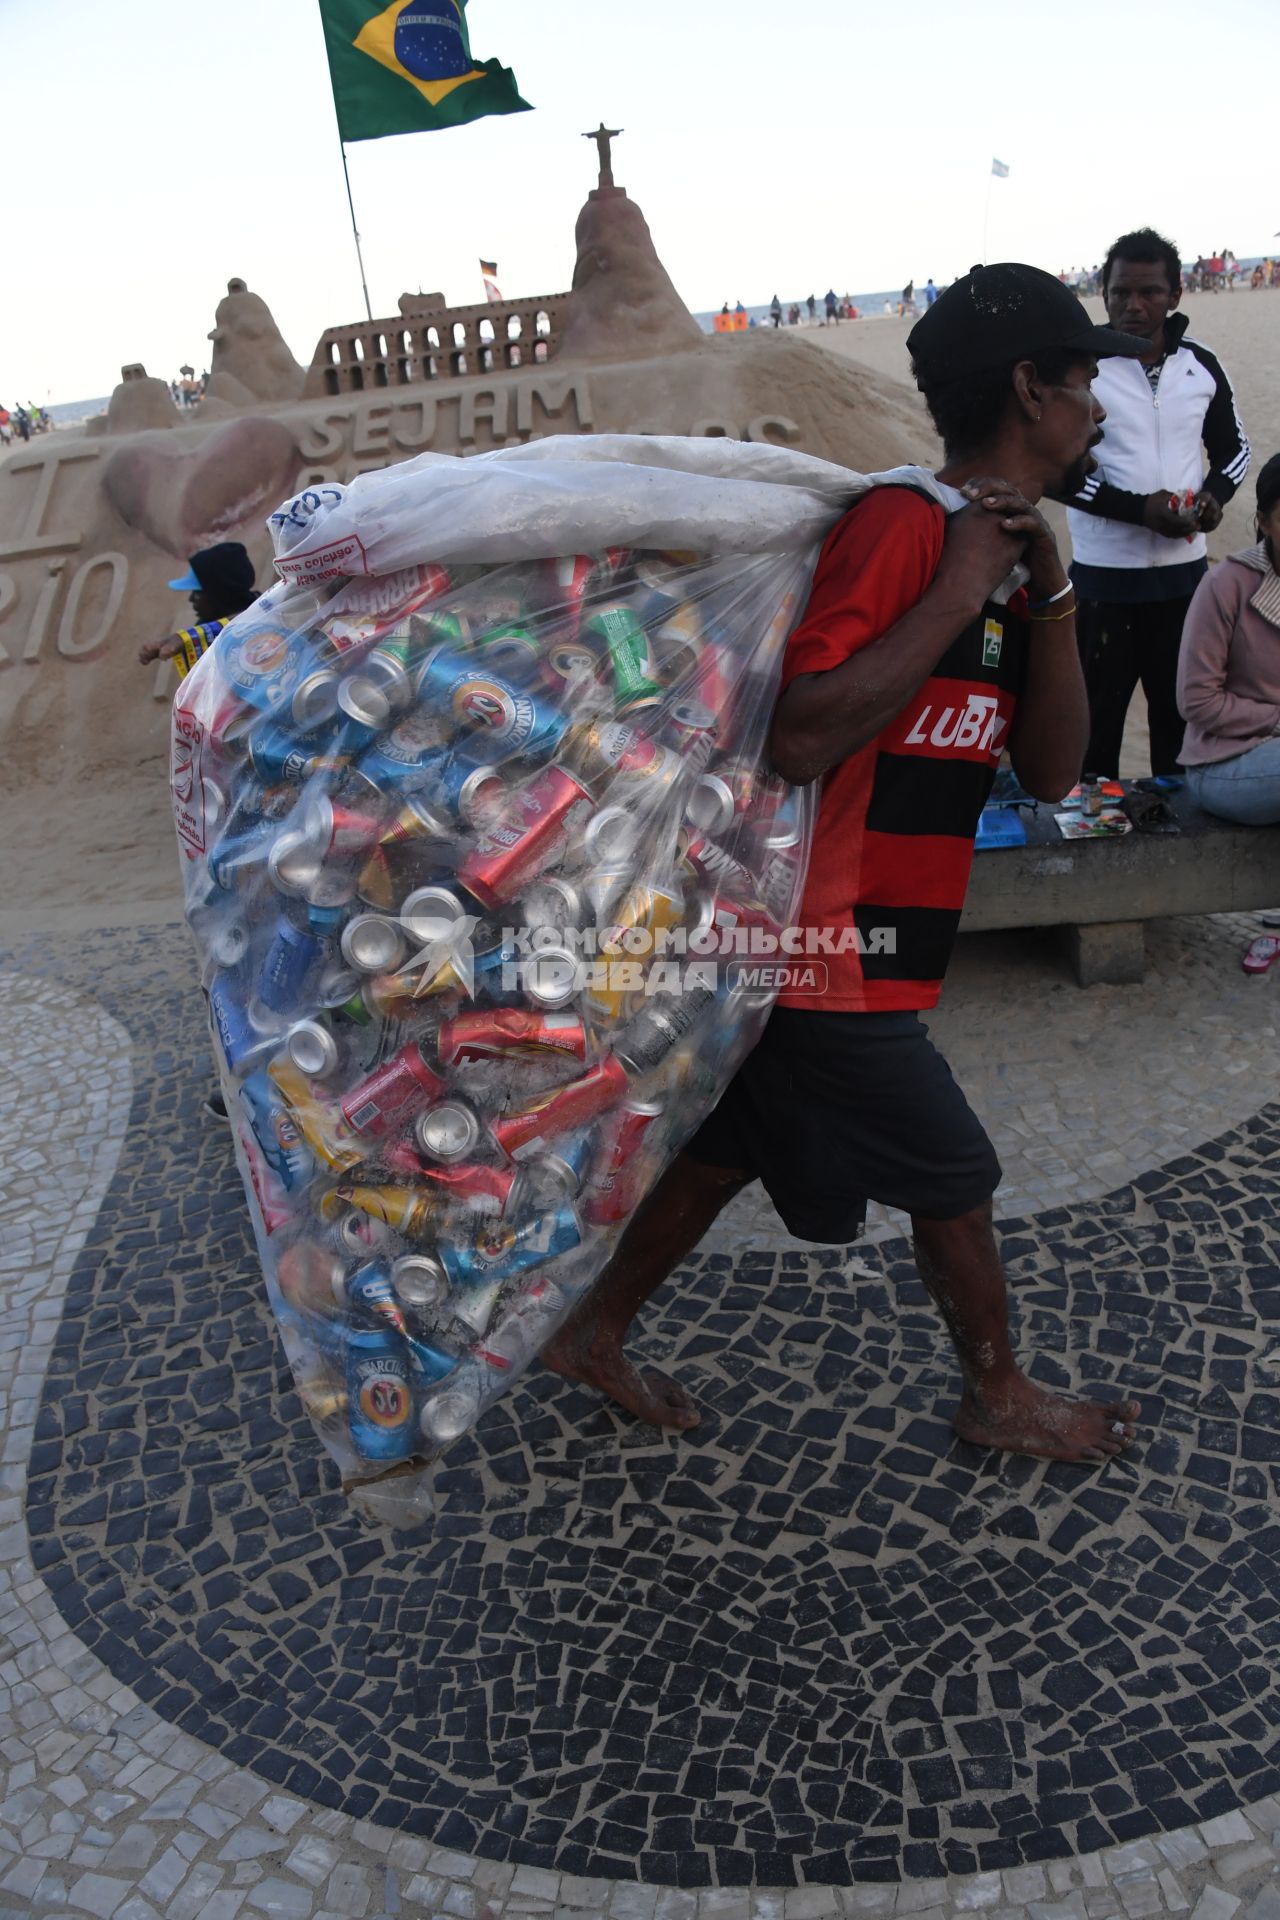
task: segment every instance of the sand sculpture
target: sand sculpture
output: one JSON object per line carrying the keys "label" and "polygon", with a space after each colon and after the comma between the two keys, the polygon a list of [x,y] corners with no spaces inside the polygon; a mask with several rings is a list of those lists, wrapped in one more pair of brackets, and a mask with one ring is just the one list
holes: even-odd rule
{"label": "sand sculpture", "polygon": [[[334,394],[320,350],[306,373],[292,357],[263,299],[234,279],[217,309],[208,397],[195,411],[176,409],[164,382],[127,367],[104,418],[80,434],[60,433],[12,452],[0,466],[0,768],[13,790],[87,776],[132,818],[146,816],[158,861],[170,861],[164,770],[173,669],[138,667],[139,642],[172,630],[190,611],[165,585],[187,553],[215,538],[244,540],[264,582],[271,576],[264,515],[301,485],[344,480],[426,450],[466,454],[547,434],[609,431],[720,435],[784,443],[866,471],[929,455],[931,443],[915,394],[784,332],[703,335],[663,269],[640,208],[616,185],[604,150],[602,176],[579,215],[573,289],[566,295],[487,309],[440,309],[438,295],[405,295],[399,315],[339,331],[360,343],[344,389]],[[441,351],[423,347],[426,318]],[[91,834],[97,810],[87,809],[81,829]]]}
{"label": "sand sculpture", "polygon": [[137,435],[111,453],[102,473],[102,488],[122,520],[168,552],[182,559],[199,548],[227,538],[239,538],[246,522],[261,521],[291,489],[302,457],[294,432],[282,421],[258,417],[231,419],[193,445],[155,444]]}
{"label": "sand sculpture", "polygon": [[692,350],[707,338],[678,295],[658,256],[642,212],[613,181],[610,140],[622,131],[601,125],[594,133],[583,136],[597,141],[601,177],[578,216],[575,233],[576,257],[569,314],[560,352],[590,360],[631,359],[641,341],[648,355]]}
{"label": "sand sculpture", "polygon": [[121,380],[111,396],[106,414],[90,421],[86,429],[89,433],[121,435],[173,428],[181,424],[182,416],[173,400],[168,382],[147,375],[145,366],[135,362],[122,368]]}
{"label": "sand sculpture", "polygon": [[258,401],[272,404],[297,400],[302,394],[305,372],[290,352],[263,297],[248,290],[243,280],[235,277],[228,282],[227,295],[220,301],[209,338],[212,343],[209,391],[238,405]]}

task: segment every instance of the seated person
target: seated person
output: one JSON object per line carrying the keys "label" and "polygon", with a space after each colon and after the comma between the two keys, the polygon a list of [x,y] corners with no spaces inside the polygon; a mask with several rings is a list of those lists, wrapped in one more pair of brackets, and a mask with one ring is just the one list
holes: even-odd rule
{"label": "seated person", "polygon": [[1177,704],[1187,724],[1181,758],[1192,797],[1205,811],[1242,824],[1280,824],[1280,457],[1277,453],[1256,476],[1256,545],[1224,559],[1201,580],[1186,615],[1177,675]]}

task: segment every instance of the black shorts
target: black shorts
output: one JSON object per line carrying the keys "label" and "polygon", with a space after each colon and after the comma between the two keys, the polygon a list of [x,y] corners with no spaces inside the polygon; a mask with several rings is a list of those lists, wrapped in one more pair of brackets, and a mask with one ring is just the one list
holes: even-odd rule
{"label": "black shorts", "polygon": [[858,1238],[869,1199],[929,1219],[953,1219],[987,1202],[1001,1180],[1001,1170],[991,1143],[915,1012],[841,1013],[775,1008],[757,1048],[749,1055],[720,1101],[684,1150],[701,1165],[742,1170],[761,1180],[789,1232],[802,1239],[840,1245]]}

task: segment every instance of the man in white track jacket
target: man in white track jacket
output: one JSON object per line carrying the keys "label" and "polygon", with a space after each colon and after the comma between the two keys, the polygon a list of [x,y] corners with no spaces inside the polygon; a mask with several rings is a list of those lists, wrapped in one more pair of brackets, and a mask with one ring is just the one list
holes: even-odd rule
{"label": "man in white track jacket", "polygon": [[1176,705],[1177,662],[1184,615],[1207,564],[1204,534],[1213,530],[1248,469],[1250,450],[1227,376],[1213,352],[1187,336],[1187,317],[1175,312],[1181,296],[1181,263],[1172,244],[1149,228],[1121,236],[1106,256],[1102,280],[1110,325],[1151,342],[1142,359],[1103,359],[1093,387],[1107,414],[1096,470],[1069,502],[1079,643],[1089,699],[1091,726],[1085,771],[1116,777],[1125,718],[1135,686],[1141,681],[1147,699],[1152,773],[1176,771],[1184,727]]}

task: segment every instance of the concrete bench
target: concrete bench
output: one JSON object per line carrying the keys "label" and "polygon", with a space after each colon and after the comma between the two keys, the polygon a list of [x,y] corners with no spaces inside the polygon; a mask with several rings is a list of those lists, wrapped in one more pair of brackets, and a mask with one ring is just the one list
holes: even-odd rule
{"label": "concrete bench", "polygon": [[1177,836],[1134,832],[1112,841],[1066,841],[1059,835],[1052,806],[1021,810],[1027,833],[1026,846],[978,850],[961,923],[962,932],[1061,925],[1079,985],[1135,983],[1144,977],[1144,921],[1168,916],[1280,908],[1280,830],[1236,826],[1200,812],[1184,789],[1168,799],[1182,830]]}

